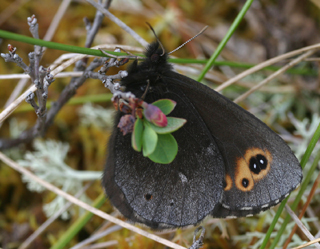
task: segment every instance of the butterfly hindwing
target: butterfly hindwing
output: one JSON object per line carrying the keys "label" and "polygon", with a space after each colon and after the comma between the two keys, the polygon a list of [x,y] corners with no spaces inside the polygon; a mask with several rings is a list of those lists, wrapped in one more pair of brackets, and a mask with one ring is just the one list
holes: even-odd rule
{"label": "butterfly hindwing", "polygon": [[214,217],[225,217],[229,216],[234,217],[245,216],[257,213],[269,208],[277,204],[286,197],[288,193],[295,189],[300,184],[302,177],[302,172],[300,164],[288,146],[281,138],[262,122],[251,114],[218,93],[207,87],[191,79],[173,72],[168,74],[168,78],[174,78],[174,85],[181,90],[198,112],[202,120],[209,129],[217,144],[224,161],[225,173],[224,190],[221,202],[220,209],[218,205],[212,214]]}

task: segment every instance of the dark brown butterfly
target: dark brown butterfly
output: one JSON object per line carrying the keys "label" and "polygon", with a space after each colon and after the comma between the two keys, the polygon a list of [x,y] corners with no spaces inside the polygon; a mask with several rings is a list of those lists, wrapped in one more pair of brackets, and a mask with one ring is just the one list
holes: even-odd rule
{"label": "dark brown butterfly", "polygon": [[[124,88],[137,96],[142,96],[146,90],[144,101],[150,103],[163,98],[174,100],[177,104],[171,116],[187,119],[187,123],[173,134],[178,144],[178,154],[171,164],[158,164],[142,156],[142,153],[134,151],[131,146],[131,134],[123,135],[116,126],[123,114],[119,112],[115,119],[115,126],[108,147],[108,156],[103,177],[103,186],[112,203],[125,217],[134,222],[142,223],[154,229],[181,227],[198,223],[209,215],[216,217],[240,217],[253,215],[280,203],[287,195],[299,185],[302,179],[302,172],[301,167],[297,159],[283,140],[262,122],[251,114],[220,94],[190,78],[174,72],[167,60],[168,55],[159,48],[159,42],[149,44],[146,54],[147,59],[139,64],[136,60],[129,69],[128,74],[120,83]],[[148,81],[150,85],[146,91]]]}

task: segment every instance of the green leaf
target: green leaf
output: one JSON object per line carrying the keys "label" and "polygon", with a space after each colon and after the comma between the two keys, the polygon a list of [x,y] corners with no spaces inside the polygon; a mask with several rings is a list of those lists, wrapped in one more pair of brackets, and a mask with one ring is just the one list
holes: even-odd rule
{"label": "green leaf", "polygon": [[176,104],[176,102],[172,100],[168,99],[162,99],[158,100],[152,103],[152,105],[156,106],[166,115],[167,115],[175,108]]}
{"label": "green leaf", "polygon": [[156,133],[161,134],[166,134],[171,133],[177,130],[183,126],[187,121],[186,119],[171,117],[167,117],[167,122],[168,120],[167,126],[163,127],[160,127],[155,125],[151,123],[150,124],[151,127]]}
{"label": "green leaf", "polygon": [[131,138],[131,142],[133,149],[139,152],[141,151],[142,145],[142,141],[143,127],[143,123],[141,119],[139,118],[137,118],[135,122],[134,127]]}
{"label": "green leaf", "polygon": [[149,159],[157,163],[166,164],[171,163],[174,159],[177,154],[178,150],[178,146],[176,141],[174,137],[170,134],[159,134],[158,136],[158,140],[157,145],[153,153],[148,156]]}
{"label": "green leaf", "polygon": [[145,120],[144,119],[143,125],[144,123],[144,130],[142,135],[142,139],[143,155],[145,157],[149,156],[152,152],[153,153],[156,147],[158,139],[158,135],[157,134],[151,127],[149,122]]}

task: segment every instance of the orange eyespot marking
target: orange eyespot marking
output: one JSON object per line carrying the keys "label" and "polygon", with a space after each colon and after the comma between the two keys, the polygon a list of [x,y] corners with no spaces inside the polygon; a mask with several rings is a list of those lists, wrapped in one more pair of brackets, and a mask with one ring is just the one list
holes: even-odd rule
{"label": "orange eyespot marking", "polygon": [[253,189],[255,182],[256,182],[264,178],[268,173],[270,169],[270,166],[272,162],[272,157],[270,152],[266,149],[255,148],[251,148],[246,151],[243,157],[237,158],[236,163],[235,179],[235,183],[236,187],[242,191],[249,191]]}
{"label": "orange eyespot marking", "polygon": [[232,187],[232,180],[230,176],[231,175],[226,174],[224,184],[224,191],[227,191],[231,189]]}

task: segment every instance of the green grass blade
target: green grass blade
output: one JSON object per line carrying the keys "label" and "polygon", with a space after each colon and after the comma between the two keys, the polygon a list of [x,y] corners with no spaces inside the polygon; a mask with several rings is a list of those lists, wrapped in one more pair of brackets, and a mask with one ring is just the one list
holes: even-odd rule
{"label": "green grass blade", "polygon": [[[0,29],[0,38],[19,41],[22,42],[34,45],[37,45],[53,49],[74,53],[87,54],[87,55],[108,57],[99,50],[69,45],[53,42],[46,41],[39,39],[37,39],[30,37],[6,31]],[[253,67],[253,64],[243,63],[228,61],[212,61],[211,65],[222,66],[228,66],[236,68],[243,68],[247,69]],[[286,73],[303,75],[318,76],[318,71],[307,68],[294,68],[288,70]],[[194,64],[206,64],[209,60],[194,59],[180,58],[170,58],[169,62],[175,63]],[[263,69],[268,70],[275,71],[281,67],[273,66],[268,66]],[[126,55],[126,53],[109,51],[107,52],[114,55]],[[138,54],[138,56],[144,56],[139,54]]]}
{"label": "green grass blade", "polygon": [[[310,170],[309,171],[302,184],[299,192],[294,202],[291,207],[293,211],[295,210],[301,198],[301,197],[305,190],[308,183],[309,183],[311,176],[312,175],[314,171],[313,167],[316,167],[318,162],[320,158],[319,157],[320,155],[317,155]],[[303,169],[304,168],[316,144],[320,137],[320,123],[316,130],[301,161],[301,165]],[[270,238],[272,232],[285,205],[289,197],[283,201],[279,207],[274,219],[272,222],[260,247],[260,249],[264,249],[266,246]],[[279,241],[282,234],[286,227],[286,226],[290,220],[290,216],[288,215],[287,215],[278,232],[270,248],[275,248],[275,247]]]}
{"label": "green grass blade", "polygon": [[[37,45],[53,49],[71,52],[73,53],[77,53],[91,55],[95,56],[106,57],[100,50],[81,47],[80,47],[69,45],[53,42],[43,40],[30,37],[2,30],[0,30],[0,37],[2,38],[19,41],[22,42],[34,45]],[[110,52],[112,54],[118,54],[120,53],[116,53]]]}
{"label": "green grass blade", "polygon": [[[81,217],[72,225],[70,227],[59,239],[50,249],[62,249],[67,247],[65,247],[73,238],[73,237],[77,235],[80,230],[84,227],[94,214],[88,211]],[[106,199],[104,193],[102,192],[97,198],[94,202],[92,206],[96,208],[100,208],[105,201]]]}
{"label": "green grass blade", "polygon": [[213,65],[215,61],[233,34],[243,18],[249,8],[254,0],[247,0],[235,20],[232,24],[227,33],[224,37],[211,57],[207,63],[204,69],[201,73],[197,80],[200,81],[202,80],[207,72]]}

